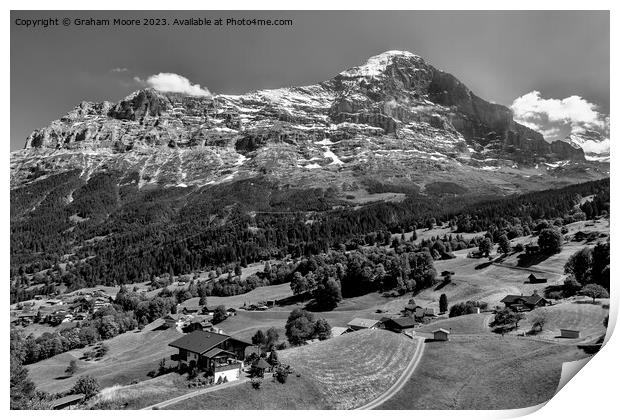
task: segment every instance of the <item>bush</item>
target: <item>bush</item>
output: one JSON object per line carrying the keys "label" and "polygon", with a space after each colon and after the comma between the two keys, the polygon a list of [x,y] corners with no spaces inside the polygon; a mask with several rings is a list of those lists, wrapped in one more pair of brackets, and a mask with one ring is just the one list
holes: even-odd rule
{"label": "bush", "polygon": [[96,378],[88,375],[79,377],[77,381],[71,390],[71,394],[84,394],[86,399],[92,398],[94,396],[99,392],[100,388],[99,384]]}
{"label": "bush", "polygon": [[286,382],[288,375],[288,371],[285,367],[281,366],[280,366],[276,369],[275,373],[275,377],[278,382],[282,384],[286,383]]}
{"label": "bush", "polygon": [[251,385],[253,389],[258,390],[261,388],[262,384],[262,379],[258,378],[253,378],[251,381]]}

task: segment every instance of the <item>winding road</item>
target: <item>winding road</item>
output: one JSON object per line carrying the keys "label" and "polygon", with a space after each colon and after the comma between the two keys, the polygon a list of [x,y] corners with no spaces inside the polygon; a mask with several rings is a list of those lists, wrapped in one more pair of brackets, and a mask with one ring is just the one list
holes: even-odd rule
{"label": "winding road", "polygon": [[371,401],[364,405],[355,409],[357,410],[371,410],[380,406],[391,398],[404,387],[414,372],[423,355],[425,344],[425,339],[421,337],[416,337],[415,340],[419,340],[418,346],[411,360],[397,381],[386,391]]}

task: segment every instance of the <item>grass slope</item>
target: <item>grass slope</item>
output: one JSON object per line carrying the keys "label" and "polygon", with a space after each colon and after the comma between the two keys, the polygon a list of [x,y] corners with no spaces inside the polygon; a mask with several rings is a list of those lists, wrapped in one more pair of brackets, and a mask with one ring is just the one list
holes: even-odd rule
{"label": "grass slope", "polygon": [[[161,359],[167,357],[170,364],[169,356],[176,351],[167,345],[182,334],[173,329],[162,330],[157,328],[163,323],[159,320],[146,326],[143,331],[129,332],[105,341],[110,351],[99,361],[83,361],[79,359],[88,348],[75,350],[57,355],[53,357],[27,366],[30,376],[40,390],[53,393],[63,391],[71,388],[79,376],[92,375],[98,379],[102,387],[106,387],[118,384],[122,385],[130,383],[134,380],[145,380],[150,378],[146,374],[152,370],[156,370]],[[66,378],[64,372],[71,360],[77,360],[78,372],[72,377]]]}
{"label": "grass slope", "polygon": [[292,366],[305,377],[309,377],[322,392],[327,408],[350,409],[367,403],[389,388],[399,377],[413,356],[418,344],[406,337],[383,330],[362,330],[311,345],[282,351],[279,356],[282,362]]}
{"label": "grass slope", "polygon": [[414,374],[402,390],[379,409],[504,409],[528,407],[548,400],[553,396],[560,378],[562,362],[576,360],[584,357],[583,353],[574,346],[561,345],[508,336],[504,337],[491,335],[451,336],[450,342],[427,342],[423,357]]}

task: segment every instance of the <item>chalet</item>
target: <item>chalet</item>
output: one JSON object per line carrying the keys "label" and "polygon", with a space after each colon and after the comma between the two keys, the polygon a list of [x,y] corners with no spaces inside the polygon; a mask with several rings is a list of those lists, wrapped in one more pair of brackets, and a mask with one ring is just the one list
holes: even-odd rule
{"label": "chalet", "polygon": [[580,336],[580,332],[579,330],[565,329],[560,329],[560,336],[563,338],[579,338]]}
{"label": "chalet", "polygon": [[185,321],[188,321],[189,319],[186,315],[182,314],[169,314],[164,317],[163,316],[164,325],[168,328],[172,328],[181,327]]}
{"label": "chalet", "polygon": [[93,312],[96,312],[101,309],[111,305],[110,298],[98,297],[94,299],[93,308]]}
{"label": "chalet", "polygon": [[406,330],[412,329],[416,326],[416,322],[414,318],[410,317],[401,317],[403,318],[389,319],[384,322],[384,328],[391,331],[395,332],[400,333]]}
{"label": "chalet", "polygon": [[34,312],[29,311],[25,311],[17,315],[18,322],[25,326],[33,323],[36,317],[36,313]]}
{"label": "chalet", "polygon": [[197,305],[187,305],[189,306],[184,306],[181,310],[182,313],[186,315],[189,314],[196,314],[200,312],[201,310],[201,306]]}
{"label": "chalet", "polygon": [[414,304],[410,304],[412,303],[405,305],[404,311],[403,311],[405,316],[411,316],[415,314],[418,309],[418,308],[423,309],[421,306]]}
{"label": "chalet", "polygon": [[551,302],[536,294],[530,296],[516,295],[508,295],[500,301],[504,303],[506,308],[509,308],[517,312],[529,311],[539,307],[547,306]]}
{"label": "chalet", "polygon": [[450,332],[449,331],[442,328],[433,331],[433,337],[435,341],[449,341],[449,336]]}
{"label": "chalet", "polygon": [[58,410],[63,409],[72,405],[78,404],[84,400],[85,396],[84,394],[72,394],[55,400],[51,402],[51,409]]}
{"label": "chalet", "polygon": [[373,329],[378,327],[379,321],[370,319],[359,318],[355,318],[347,324],[349,330],[354,331],[365,329]]}
{"label": "chalet", "polygon": [[427,308],[417,307],[415,313],[415,318],[420,319],[424,318],[425,317],[434,317],[436,316],[435,311],[433,308]]}
{"label": "chalet", "polygon": [[246,347],[251,346],[251,343],[222,334],[211,332],[195,331],[180,338],[168,345],[179,350],[177,357],[179,369],[193,368],[197,368],[205,371],[213,376],[216,382],[221,378],[230,381],[239,379],[243,366],[243,361]]}

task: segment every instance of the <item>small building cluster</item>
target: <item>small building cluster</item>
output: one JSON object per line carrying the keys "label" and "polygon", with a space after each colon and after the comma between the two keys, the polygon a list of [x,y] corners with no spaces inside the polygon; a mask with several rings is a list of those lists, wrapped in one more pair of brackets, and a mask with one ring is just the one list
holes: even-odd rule
{"label": "small building cluster", "polygon": [[548,305],[551,303],[549,301],[539,295],[536,293],[530,296],[518,295],[508,295],[500,301],[505,304],[505,307],[517,312],[530,311],[539,307],[543,307]]}

